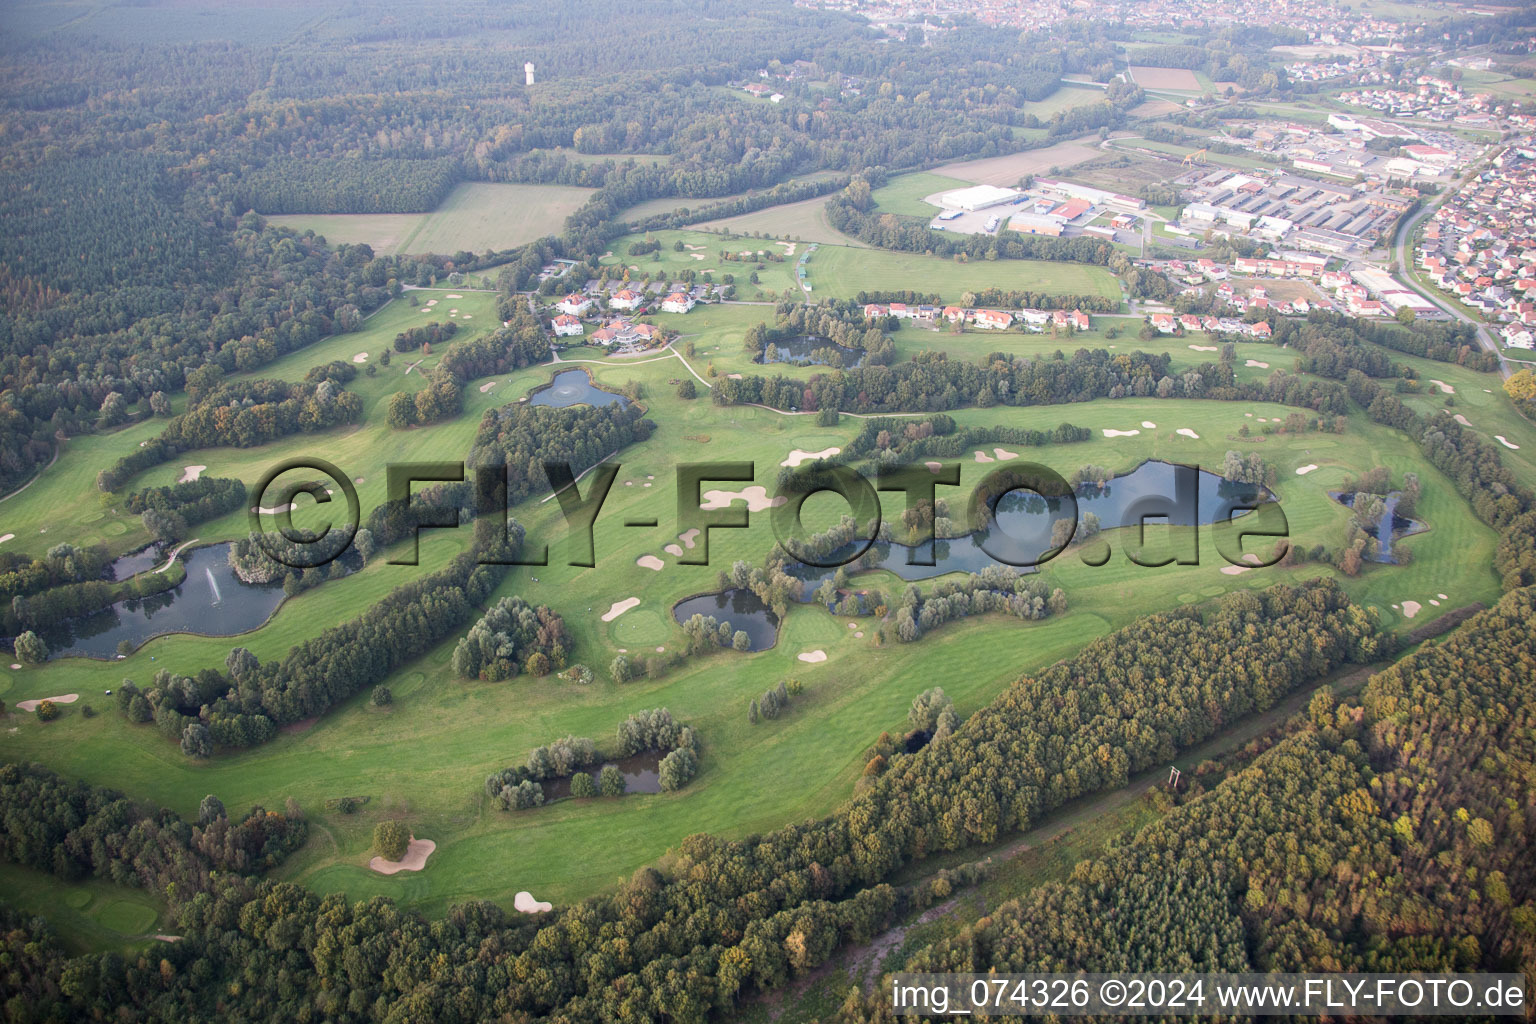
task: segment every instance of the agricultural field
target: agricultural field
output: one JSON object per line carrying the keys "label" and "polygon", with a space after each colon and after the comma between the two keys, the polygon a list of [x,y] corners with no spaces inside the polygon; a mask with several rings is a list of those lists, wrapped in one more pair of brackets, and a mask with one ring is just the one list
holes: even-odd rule
{"label": "agricultural field", "polygon": [[825,208],[830,196],[823,196],[785,204],[727,218],[703,222],[693,226],[697,230],[726,233],[741,236],[753,236],[800,239],[805,241],[866,247],[864,242],[841,233],[829,221]]}
{"label": "agricultural field", "polygon": [[450,255],[462,251],[477,253],[505,250],[548,235],[558,234],[567,218],[586,202],[593,190],[559,185],[464,183],[457,186],[438,209],[422,214],[371,214],[285,215],[269,217],[269,221],[301,231],[313,230],[333,245],[368,243],[376,252],[405,254],[434,253]]}
{"label": "agricultural field", "polygon": [[1023,177],[1046,174],[1053,168],[1065,169],[1090,159],[1101,151],[1095,143],[1079,140],[1069,140],[1038,149],[1026,150],[1017,153],[949,163],[932,169],[931,173],[976,184],[988,184],[1003,187],[1014,187]]}

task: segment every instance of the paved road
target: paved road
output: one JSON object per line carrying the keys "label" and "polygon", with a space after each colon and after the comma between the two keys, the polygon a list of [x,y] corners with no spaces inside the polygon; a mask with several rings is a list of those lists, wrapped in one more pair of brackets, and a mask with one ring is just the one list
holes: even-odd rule
{"label": "paved road", "polygon": [[1419,286],[1410,271],[1414,264],[1411,240],[1417,225],[1430,215],[1452,195],[1458,191],[1466,179],[1461,179],[1400,224],[1394,244],[1393,251],[1398,267],[1397,277],[1404,284],[1453,317],[1474,326],[1480,344],[1499,358],[1501,376],[1507,378],[1514,372],[1498,344],[1484,324],[1465,313],[1455,305],[1429,290]]}

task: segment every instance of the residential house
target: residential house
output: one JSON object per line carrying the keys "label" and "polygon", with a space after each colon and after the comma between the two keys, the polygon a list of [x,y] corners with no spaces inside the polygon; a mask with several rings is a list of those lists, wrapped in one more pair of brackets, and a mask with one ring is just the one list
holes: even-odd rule
{"label": "residential house", "polygon": [[670,313],[687,313],[694,307],[695,301],[690,293],[678,291],[670,294],[662,301],[661,307],[662,311]]}
{"label": "residential house", "polygon": [[575,317],[583,316],[592,308],[594,304],[592,299],[580,293],[569,293],[556,306],[562,313]]}
{"label": "residential house", "polygon": [[580,336],[584,335],[584,325],[577,316],[567,313],[555,317],[551,322],[553,331],[557,337]]}
{"label": "residential house", "polygon": [[643,294],[632,290],[627,287],[613,294],[607,302],[611,308],[623,310],[634,310],[644,302]]}

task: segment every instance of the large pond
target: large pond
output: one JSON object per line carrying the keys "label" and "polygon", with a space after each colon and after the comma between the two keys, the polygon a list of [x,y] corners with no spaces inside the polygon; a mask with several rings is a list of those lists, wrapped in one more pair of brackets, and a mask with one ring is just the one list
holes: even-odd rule
{"label": "large pond", "polygon": [[[1113,479],[1102,486],[1086,482],[1075,489],[1079,522],[1077,540],[1081,540],[1083,518],[1089,513],[1096,515],[1103,530],[1136,525],[1142,515],[1167,514],[1148,522],[1178,526],[1204,526],[1245,514],[1240,510],[1273,498],[1263,487],[1229,482],[1216,473],[1149,460],[1130,473]],[[877,542],[863,556],[846,566],[848,572],[884,569],[907,581],[923,580],[954,572],[977,573],[989,567],[1007,565],[994,558],[982,547],[997,530],[1025,551],[1041,553],[1049,550],[1053,520],[1060,517],[1061,500],[1015,491],[998,501],[995,526],[962,537],[932,541],[916,547],[916,555],[935,564],[908,564],[914,546],[891,542]],[[805,598],[812,598],[815,584],[833,575],[836,570],[800,564],[792,573],[808,582]],[[840,552],[845,555],[857,549],[857,542]],[[1190,494],[1179,494],[1181,481]],[[836,561],[838,553],[821,561]]]}
{"label": "large pond", "polygon": [[696,614],[713,617],[718,621],[730,622],[733,630],[745,632],[751,642],[750,651],[761,651],[772,647],[776,641],[779,622],[777,617],[750,589],[732,588],[719,593],[704,594],[679,602],[673,609],[674,617],[681,626]]}
{"label": "large pond", "polygon": [[615,404],[626,406],[630,403],[625,396],[606,391],[596,386],[586,371],[577,369],[558,372],[551,383],[534,391],[528,398],[529,404],[562,408],[581,404],[600,406]]}
{"label": "large pond", "polygon": [[803,335],[770,343],[756,361],[760,363],[787,363],[821,365],[835,365],[845,368],[855,368],[862,364],[864,351],[838,345],[821,336]]}
{"label": "large pond", "polygon": [[[1403,492],[1395,491],[1383,496],[1383,511],[1373,535],[1377,543],[1376,551],[1368,560],[1388,564],[1397,564],[1397,559],[1393,553],[1393,544],[1402,538],[1426,531],[1428,526],[1420,521],[1397,514],[1397,506]],[[1331,498],[1352,509],[1358,493],[1329,492]]]}
{"label": "large pond", "polygon": [[[127,640],[135,647],[158,635],[180,632],[209,636],[231,636],[252,630],[264,624],[285,597],[281,585],[255,585],[243,583],[228,564],[229,542],[184,551],[179,557],[186,567],[186,579],[175,589],[146,598],[126,600],[93,614],[65,621],[43,635],[51,651],[68,655],[116,658],[120,642]],[[156,554],[129,555],[114,565],[115,579],[126,579],[146,560],[152,565],[164,563]]]}

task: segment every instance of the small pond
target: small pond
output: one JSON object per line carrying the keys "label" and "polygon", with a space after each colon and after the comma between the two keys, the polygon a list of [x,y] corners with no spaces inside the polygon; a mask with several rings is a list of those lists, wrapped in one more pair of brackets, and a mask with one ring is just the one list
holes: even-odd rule
{"label": "small pond", "polygon": [[629,399],[624,396],[604,390],[596,386],[586,371],[579,369],[558,372],[550,384],[540,387],[530,394],[527,400],[530,405],[563,408],[582,404],[600,406],[616,404],[627,407]]}
{"label": "small pond", "polygon": [[[156,636],[179,631],[207,636],[234,636],[262,626],[286,596],[280,584],[256,585],[242,583],[228,563],[229,542],[187,550],[178,557],[186,565],[186,580],[172,590],[143,599],[126,600],[92,614],[69,620],[43,633],[50,650],[61,654],[115,659],[120,641],[129,640],[136,647]],[[130,570],[147,556],[142,552],[113,563],[119,580],[134,574]],[[156,552],[148,564],[164,564]]]}
{"label": "small pond", "polygon": [[[665,754],[655,751],[649,751],[606,763],[616,765],[624,775],[626,783],[626,794],[639,793],[660,793],[659,764]],[[571,779],[575,776],[568,776],[563,778],[546,780],[542,783],[546,803],[569,797]],[[585,771],[596,783],[598,773],[604,765]]]}
{"label": "small pond", "polygon": [[[1427,531],[1428,527],[1423,522],[1397,514],[1397,506],[1403,492],[1393,491],[1383,497],[1383,511],[1374,533],[1377,544],[1376,553],[1368,560],[1388,564],[1398,564],[1392,552],[1392,545],[1399,539]],[[1358,493],[1329,492],[1332,499],[1352,509]]]}
{"label": "small pond", "polygon": [[819,336],[803,335],[770,343],[755,362],[762,363],[787,363],[821,365],[839,365],[845,368],[855,368],[862,364],[864,351],[841,346]]}
{"label": "small pond", "polygon": [[776,642],[779,622],[777,617],[750,589],[732,588],[719,593],[702,594],[679,602],[673,609],[674,618],[680,625],[688,621],[695,614],[714,617],[717,621],[728,621],[734,631],[745,631],[751,642],[748,651],[761,651],[772,647]]}

